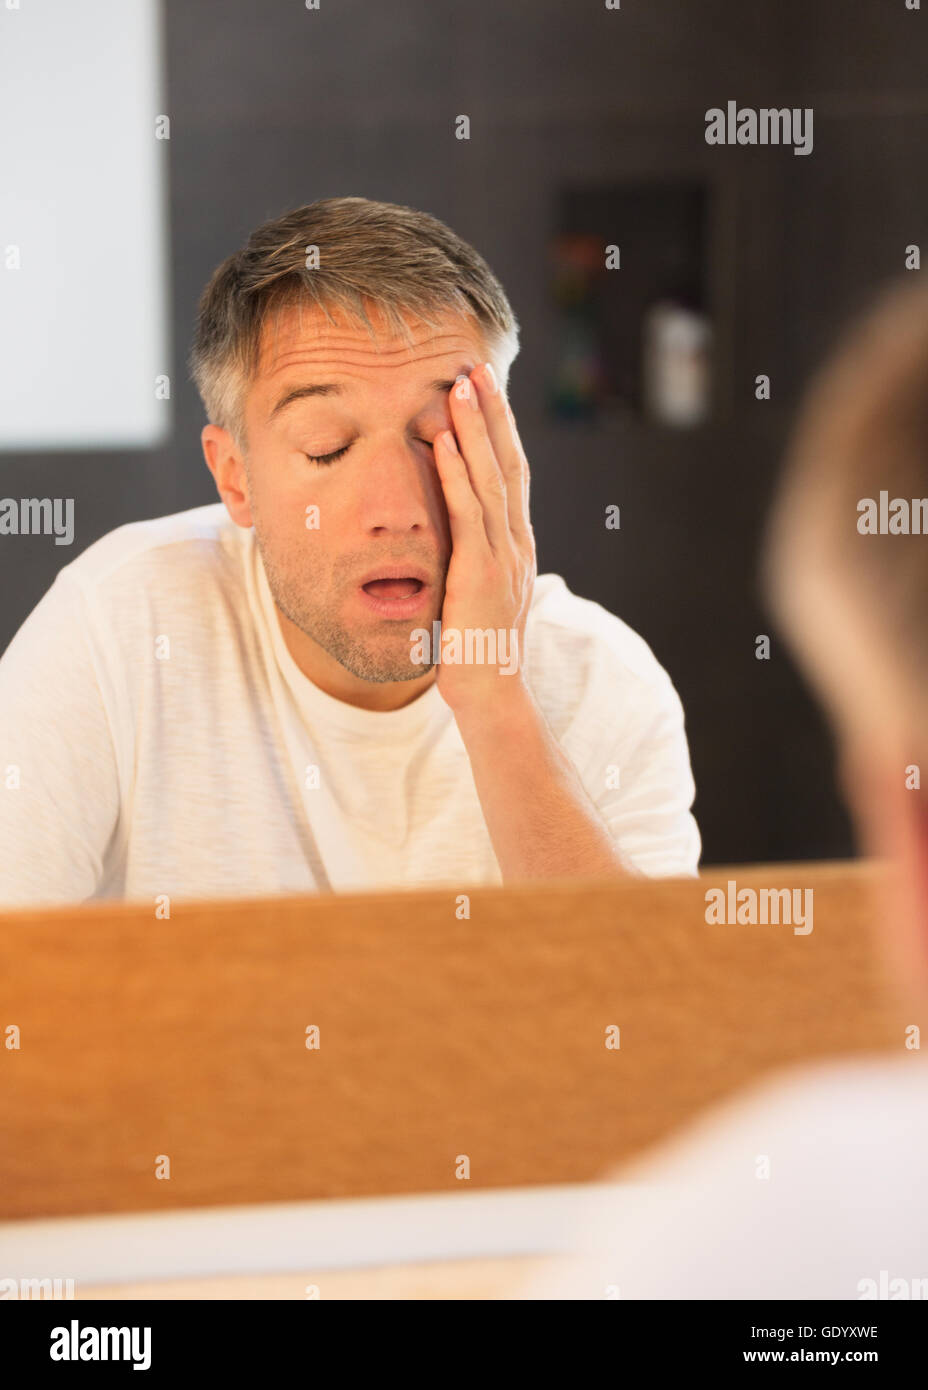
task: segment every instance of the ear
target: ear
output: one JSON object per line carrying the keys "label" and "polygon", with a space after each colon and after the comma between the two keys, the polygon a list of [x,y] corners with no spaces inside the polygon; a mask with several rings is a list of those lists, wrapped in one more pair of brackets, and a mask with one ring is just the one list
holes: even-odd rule
{"label": "ear", "polygon": [[248,528],[253,525],[249,494],[249,482],[243,456],[230,432],[210,423],[201,431],[201,444],[206,463],[213,476],[220,496],[223,501],[232,520],[241,527]]}

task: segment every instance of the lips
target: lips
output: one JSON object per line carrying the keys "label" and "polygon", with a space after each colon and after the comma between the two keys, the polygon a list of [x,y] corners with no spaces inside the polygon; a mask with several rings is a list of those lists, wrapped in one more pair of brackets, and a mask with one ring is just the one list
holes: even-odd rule
{"label": "lips", "polygon": [[419,566],[410,562],[399,562],[392,565],[385,565],[369,572],[359,580],[361,587],[373,597],[385,599],[398,599],[412,597],[429,583],[429,575]]}
{"label": "lips", "polygon": [[385,563],[372,569],[362,576],[359,581],[362,587],[368,583],[376,580],[387,579],[414,578],[424,584],[429,581],[429,573],[420,565],[413,561]]}
{"label": "lips", "polygon": [[362,585],[363,590],[373,597],[384,599],[400,599],[412,597],[420,591],[423,586],[421,581],[412,577],[402,577],[400,578],[382,578],[369,581]]}
{"label": "lips", "polygon": [[381,566],[360,579],[360,592],[364,606],[382,618],[405,618],[415,616],[426,609],[430,600],[430,585],[428,573],[414,564],[400,562],[392,566]]}

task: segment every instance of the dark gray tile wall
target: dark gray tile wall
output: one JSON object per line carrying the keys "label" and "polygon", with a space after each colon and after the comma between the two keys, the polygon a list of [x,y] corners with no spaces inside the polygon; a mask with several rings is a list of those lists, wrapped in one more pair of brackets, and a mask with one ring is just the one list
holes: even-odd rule
{"label": "dark gray tile wall", "polygon": [[[510,391],[534,472],[533,510],[541,569],[559,571],[577,592],[602,602],[639,630],[672,674],[687,710],[706,863],[849,854],[849,829],[833,788],[829,738],[774,634],[772,661],[755,661],[754,636],[771,629],[756,596],[756,543],[799,386],[843,318],[867,288],[901,265],[900,244],[924,237],[927,189],[919,174],[928,110],[923,94],[926,14],[888,13],[885,3],[711,0],[625,0],[616,13],[597,0],[402,0],[325,0],[317,13],[292,0],[166,0],[176,429],[168,446],[147,453],[0,456],[0,495],[76,496],[78,537],[69,555],[40,537],[0,547],[0,646],[4,646],[64,562],[117,524],[215,500],[197,440],[203,414],[184,368],[196,298],[213,267],[263,219],[320,196],[358,194],[421,206],[446,220],[481,249],[506,286],[524,330]],[[555,323],[547,298],[548,244],[559,186],[677,175],[705,177],[714,193],[712,283],[719,316],[718,415],[712,425],[682,434],[617,420],[582,426],[552,421],[543,404]],[[733,98],[743,105],[815,105],[815,152],[805,160],[782,149],[707,148],[703,137],[705,109]],[[764,370],[774,379],[770,405],[754,402],[753,379]],[[608,501],[622,506],[622,531],[606,532],[601,520]],[[471,142],[453,139],[453,118],[463,112],[472,118]]]}

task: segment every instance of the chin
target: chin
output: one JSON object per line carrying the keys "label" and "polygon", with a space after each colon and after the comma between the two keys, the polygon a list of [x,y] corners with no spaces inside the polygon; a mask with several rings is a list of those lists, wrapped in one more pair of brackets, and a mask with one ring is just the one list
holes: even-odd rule
{"label": "chin", "polygon": [[403,668],[386,668],[379,672],[369,671],[352,673],[367,681],[379,684],[409,682],[418,680],[429,673],[433,668],[432,666],[410,666]]}

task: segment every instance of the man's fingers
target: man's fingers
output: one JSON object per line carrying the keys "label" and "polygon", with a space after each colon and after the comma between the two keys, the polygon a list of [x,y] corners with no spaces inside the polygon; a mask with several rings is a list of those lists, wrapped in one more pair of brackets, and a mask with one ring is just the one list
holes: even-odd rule
{"label": "man's fingers", "polygon": [[449,519],[453,551],[460,552],[479,546],[489,547],[484,508],[472,485],[467,466],[457,447],[453,431],[447,430],[439,433],[435,438],[434,457],[442,486]]}
{"label": "man's fingers", "polygon": [[473,373],[472,381],[476,381],[487,431],[507,489],[508,522],[514,539],[524,543],[532,539],[529,506],[529,466],[518,433],[509,402],[500,389],[491,364],[485,363]]}
{"label": "man's fingers", "polygon": [[506,481],[496,457],[475,386],[467,376],[462,375],[451,390],[449,402],[455,431],[470,477],[473,489],[483,508],[486,533],[493,551],[501,552],[509,548],[512,542],[508,518],[508,502]]}

